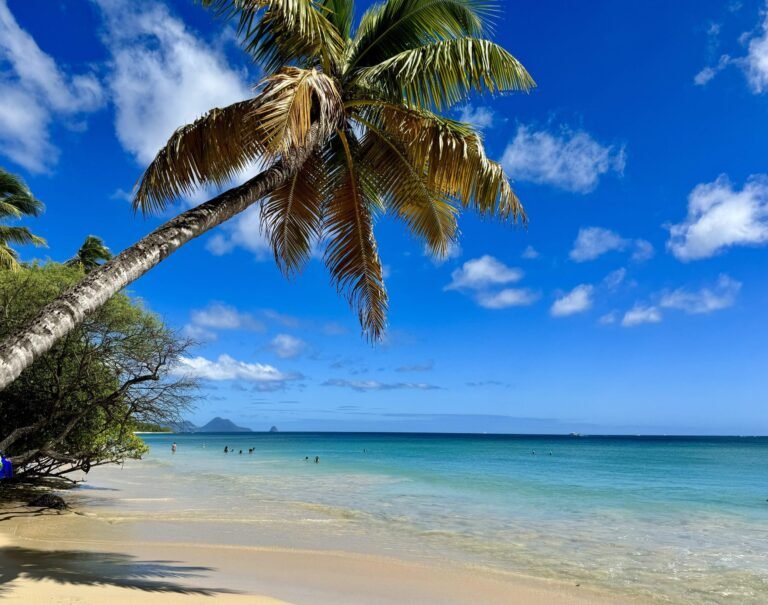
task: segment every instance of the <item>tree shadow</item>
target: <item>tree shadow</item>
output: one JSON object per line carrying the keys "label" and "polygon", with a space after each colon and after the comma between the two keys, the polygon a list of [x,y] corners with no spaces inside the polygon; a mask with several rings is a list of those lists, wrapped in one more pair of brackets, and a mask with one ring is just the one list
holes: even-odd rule
{"label": "tree shadow", "polygon": [[51,509],[34,507],[34,508],[19,505],[18,507],[0,509],[0,523],[17,518],[25,518],[56,514],[61,514],[61,511]]}
{"label": "tree shadow", "polygon": [[144,561],[132,556],[118,553],[78,551],[73,550],[45,551],[13,546],[0,549],[0,597],[14,589],[11,583],[22,577],[34,580],[50,580],[64,584],[95,586],[111,586],[135,589],[148,592],[161,592],[210,596],[218,594],[236,592],[225,588],[202,588],[184,585],[180,581],[202,577],[214,568],[182,565],[175,561]]}

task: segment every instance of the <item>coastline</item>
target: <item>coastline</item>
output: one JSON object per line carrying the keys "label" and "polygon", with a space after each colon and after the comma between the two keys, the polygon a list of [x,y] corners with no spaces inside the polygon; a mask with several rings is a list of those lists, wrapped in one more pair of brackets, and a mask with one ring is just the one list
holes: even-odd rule
{"label": "coastline", "polygon": [[142,603],[208,603],[270,605],[418,604],[433,605],[619,605],[642,602],[629,600],[624,596],[612,596],[587,587],[519,575],[491,572],[448,560],[444,565],[423,564],[393,557],[368,554],[228,543],[223,532],[215,542],[199,542],[183,524],[178,524],[175,539],[148,540],[136,523],[122,524],[103,520],[97,508],[75,504],[72,510],[59,513],[10,504],[0,508],[0,600],[10,603],[97,604],[108,602],[117,605],[134,603],[139,596]]}

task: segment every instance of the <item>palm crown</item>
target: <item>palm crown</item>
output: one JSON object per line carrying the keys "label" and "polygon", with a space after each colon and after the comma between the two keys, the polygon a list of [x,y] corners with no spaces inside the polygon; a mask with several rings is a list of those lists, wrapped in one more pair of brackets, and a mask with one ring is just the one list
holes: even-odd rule
{"label": "palm crown", "polygon": [[[19,177],[0,169],[0,219],[17,219],[25,216],[37,216],[43,211],[43,204],[33,196],[25,184]],[[34,235],[27,227],[0,225],[0,270],[17,270],[19,266],[17,253],[10,245],[29,245],[43,246],[47,244],[44,239]]]}
{"label": "palm crown", "polygon": [[299,155],[286,181],[266,195],[261,208],[262,226],[271,243],[278,266],[288,276],[303,267],[316,241],[325,241],[324,260],[339,291],[346,294],[368,336],[375,340],[382,336],[386,321],[387,297],[373,227],[376,217],[388,212],[401,221],[439,257],[457,235],[457,214],[463,208],[513,221],[525,215],[500,165],[486,157],[479,134],[470,125],[439,115],[474,92],[528,91],[535,83],[520,62],[501,47],[483,38],[496,8],[484,0],[390,0],[367,9],[353,33],[353,0],[201,0],[221,14],[235,19],[245,48],[266,72],[253,98],[211,111],[195,122],[177,130],[143,175],[135,195],[135,207],[144,211],[158,210],[171,200],[201,185],[223,186],[254,162],[286,162]]}

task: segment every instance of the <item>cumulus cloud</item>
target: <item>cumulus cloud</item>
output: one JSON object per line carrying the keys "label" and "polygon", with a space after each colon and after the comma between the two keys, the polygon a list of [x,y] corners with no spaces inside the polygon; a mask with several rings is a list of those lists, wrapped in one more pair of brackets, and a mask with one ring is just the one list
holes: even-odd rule
{"label": "cumulus cloud", "polygon": [[598,321],[601,325],[611,325],[617,322],[617,314],[614,310],[610,312],[605,314],[600,317]]}
{"label": "cumulus cloud", "polygon": [[723,273],[719,278],[714,288],[702,288],[698,290],[691,290],[680,288],[663,294],[659,303],[659,307],[681,310],[689,314],[705,314],[730,307],[734,304],[742,284]]}
{"label": "cumulus cloud", "polygon": [[427,246],[424,247],[423,252],[424,256],[429,257],[433,264],[438,266],[443,264],[449,260],[455,259],[461,256],[462,252],[462,248],[458,242],[450,241],[447,247],[445,255],[441,256],[436,256],[432,253],[431,249]]}
{"label": "cumulus cloud", "polygon": [[751,176],[741,190],[736,190],[725,175],[719,176],[714,182],[697,185],[688,196],[688,213],[684,222],[670,226],[670,238],[667,243],[668,249],[682,262],[710,257],[732,246],[741,245],[762,245],[768,242],[768,174]]}
{"label": "cumulus cloud", "polygon": [[329,386],[347,388],[360,392],[394,390],[404,390],[408,389],[415,390],[432,390],[439,389],[439,387],[428,383],[394,382],[382,382],[374,380],[357,380],[335,379],[329,379],[322,383],[322,386]]}
{"label": "cumulus cloud", "polygon": [[0,64],[3,68],[0,72],[0,153],[31,172],[43,172],[51,168],[58,159],[58,150],[51,141],[50,127],[55,121],[74,128],[83,129],[82,116],[103,106],[106,99],[101,85],[93,74],[69,74],[40,48],[32,36],[18,25],[5,0],[0,0]]}
{"label": "cumulus cloud", "polygon": [[756,93],[765,93],[768,89],[768,1],[766,5],[762,23],[759,33],[749,41],[748,52],[744,63],[744,67],[751,89]]}
{"label": "cumulus cloud", "polygon": [[191,319],[191,329],[216,330],[248,330],[262,332],[265,330],[264,324],[260,321],[256,319],[249,313],[245,313],[229,305],[215,302],[210,304],[206,308],[193,310],[190,315]]}
{"label": "cumulus cloud", "polygon": [[628,310],[624,315],[622,321],[622,326],[630,327],[646,323],[659,323],[662,318],[661,314],[658,308],[654,306],[635,305],[632,309]]}
{"label": "cumulus cloud", "polygon": [[213,254],[217,256],[228,254],[238,247],[245,249],[253,253],[257,260],[266,260],[272,256],[272,248],[261,226],[261,206],[254,205],[243,212],[235,221],[226,223],[211,237],[206,241],[206,248]]}
{"label": "cumulus cloud", "polygon": [[593,285],[581,284],[559,298],[554,302],[550,310],[551,315],[555,317],[560,317],[567,316],[584,312],[590,309],[593,303],[592,298],[594,290]]}
{"label": "cumulus cloud", "polygon": [[490,127],[493,125],[495,116],[493,111],[489,107],[481,106],[475,106],[468,104],[460,108],[459,120],[470,124],[479,130],[482,130]]}
{"label": "cumulus cloud", "polygon": [[624,282],[627,272],[625,268],[620,268],[613,271],[606,276],[603,280],[603,284],[609,289],[614,289]]}
{"label": "cumulus cloud", "polygon": [[580,229],[569,255],[571,259],[577,262],[582,262],[594,259],[610,251],[623,250],[629,245],[630,241],[622,237],[617,233],[608,229],[597,227],[588,227]]}
{"label": "cumulus cloud", "polygon": [[532,304],[540,298],[540,293],[527,288],[507,288],[497,292],[481,292],[476,296],[476,300],[479,305],[488,309],[501,309],[516,306],[527,306]]}
{"label": "cumulus cloud", "polygon": [[243,74],[230,66],[221,50],[206,42],[188,28],[161,3],[148,1],[138,4],[128,0],[93,0],[101,10],[106,25],[103,40],[112,57],[112,69],[109,84],[116,110],[116,129],[119,142],[143,165],[148,163],[176,128],[192,121],[213,107],[224,106],[251,96]]}
{"label": "cumulus cloud", "polygon": [[277,334],[270,342],[270,349],[279,357],[283,359],[290,359],[298,356],[306,349],[306,343],[299,338],[286,334]]}
{"label": "cumulus cloud", "polygon": [[623,147],[601,144],[584,131],[574,131],[566,128],[554,133],[544,130],[536,131],[526,125],[520,125],[514,138],[508,145],[502,157],[502,164],[507,172],[513,179],[549,185],[568,191],[587,194],[596,188],[601,177],[611,172],[622,174],[625,166],[625,151]]}
{"label": "cumulus cloud", "polygon": [[451,273],[452,281],[443,289],[448,290],[470,289],[478,290],[492,286],[496,286],[518,281],[523,277],[523,273],[520,269],[509,267],[492,256],[486,255],[479,258],[469,260]]}
{"label": "cumulus cloud", "polygon": [[647,260],[653,256],[655,251],[651,243],[643,239],[631,240],[623,237],[614,231],[599,227],[585,227],[580,229],[569,255],[574,262],[583,262],[593,260],[611,251],[622,251],[630,248],[633,249],[632,260],[639,262]]}
{"label": "cumulus cloud", "polygon": [[179,362],[174,369],[174,374],[213,381],[240,380],[254,383],[265,390],[271,390],[283,387],[287,381],[299,378],[297,374],[287,374],[270,365],[258,363],[250,363],[238,360],[226,354],[222,354],[214,361],[201,356],[193,357],[180,357]]}
{"label": "cumulus cloud", "polygon": [[540,256],[539,252],[532,246],[528,245],[521,254],[521,258],[528,260],[536,259]]}

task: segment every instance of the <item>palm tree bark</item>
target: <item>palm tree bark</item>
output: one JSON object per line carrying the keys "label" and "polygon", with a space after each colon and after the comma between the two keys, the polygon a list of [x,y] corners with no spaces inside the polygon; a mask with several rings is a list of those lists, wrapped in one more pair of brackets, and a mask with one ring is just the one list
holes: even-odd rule
{"label": "palm tree bark", "polygon": [[4,389],[40,356],[49,350],[57,341],[68,333],[91,312],[98,308],[123,288],[143,275],[186,243],[242,212],[272,189],[281,185],[296,172],[308,156],[317,138],[317,128],[307,137],[307,145],[288,160],[279,161],[248,181],[172,219],[114,258],[91,272],[81,281],[45,307],[21,329],[0,340],[0,390]]}

